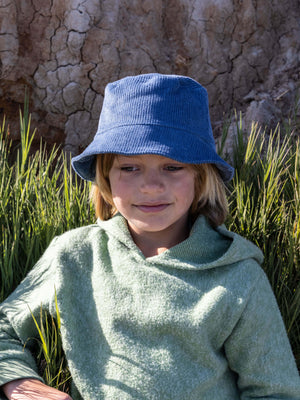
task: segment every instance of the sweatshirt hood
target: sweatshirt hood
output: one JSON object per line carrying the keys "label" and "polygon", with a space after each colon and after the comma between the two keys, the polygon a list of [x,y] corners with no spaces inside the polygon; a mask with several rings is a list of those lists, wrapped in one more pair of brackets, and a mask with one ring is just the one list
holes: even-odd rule
{"label": "sweatshirt hood", "polygon": [[195,222],[187,239],[175,246],[158,255],[146,258],[133,241],[128,228],[126,220],[119,214],[106,221],[102,221],[98,219],[97,223],[106,233],[108,237],[113,237],[122,246],[126,246],[128,251],[133,250],[137,257],[151,265],[181,269],[193,270],[198,269],[205,270],[224,266],[250,259],[254,260],[260,264],[263,262],[263,255],[260,249],[251,242],[237,234],[227,230],[225,225],[220,226],[215,229],[210,225],[207,219],[203,216],[199,216]]}

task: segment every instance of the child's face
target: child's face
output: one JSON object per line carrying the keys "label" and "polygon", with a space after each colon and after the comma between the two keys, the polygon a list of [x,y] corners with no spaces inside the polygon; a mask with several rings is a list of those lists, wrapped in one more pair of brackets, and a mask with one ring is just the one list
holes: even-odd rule
{"label": "child's face", "polygon": [[188,216],[189,210],[194,198],[194,185],[195,173],[190,166],[162,156],[154,155],[124,156],[118,154],[115,158],[109,174],[112,196],[116,209],[127,219],[130,230],[139,235],[147,234],[145,232],[164,232],[170,234],[177,234],[181,232],[186,235],[186,231],[188,226]]}

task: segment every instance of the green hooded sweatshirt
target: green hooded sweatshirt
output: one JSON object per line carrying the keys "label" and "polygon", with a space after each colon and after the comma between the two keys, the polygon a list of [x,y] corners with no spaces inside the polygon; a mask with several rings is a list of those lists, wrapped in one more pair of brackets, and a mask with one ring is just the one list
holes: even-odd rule
{"label": "green hooded sweatshirt", "polygon": [[27,339],[38,336],[29,309],[38,317],[41,306],[55,316],[54,294],[56,290],[62,326],[61,331],[63,344],[73,381],[72,398],[88,400],[193,400],[300,399],[300,380],[281,316],[267,278],[259,265],[263,258],[258,248],[238,235],[227,231],[224,226],[213,229],[204,217],[199,217],[193,227],[189,238],[159,255],[146,258],[133,242],[123,217],[118,215],[110,220],[70,231],[54,239],[40,260],[26,278],[1,306],[0,345],[0,385],[18,378],[33,377],[39,379]]}

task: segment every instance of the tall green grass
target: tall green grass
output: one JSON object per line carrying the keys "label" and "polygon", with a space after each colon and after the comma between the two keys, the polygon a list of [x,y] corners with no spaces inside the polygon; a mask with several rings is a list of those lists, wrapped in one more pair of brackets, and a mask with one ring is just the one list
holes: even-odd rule
{"label": "tall green grass", "polygon": [[30,118],[26,124],[26,120],[22,115],[20,119],[21,143],[17,150],[14,163],[10,163],[11,151],[12,150],[8,132],[4,122],[0,129],[0,224],[1,228],[0,235],[0,300],[4,299],[24,276],[38,259],[54,236],[74,227],[88,223],[93,220],[94,215],[89,200],[89,184],[78,179],[71,173],[69,159],[57,148],[53,148],[50,152],[46,152],[46,147],[41,145],[40,150],[31,155],[30,148],[34,133],[30,133]]}
{"label": "tall green grass", "polygon": [[[229,185],[229,197],[230,213],[227,224],[230,229],[253,241],[263,250],[265,257],[263,267],[269,278],[279,305],[299,368],[300,368],[300,216],[299,140],[293,137],[291,129],[281,135],[279,129],[269,136],[254,125],[246,140],[242,130],[242,124],[238,121],[237,126],[238,136],[232,157],[236,172],[233,180]],[[34,134],[30,129],[30,119],[25,116],[20,116],[21,143],[12,162],[12,148],[9,136],[9,130],[4,120],[0,128],[0,301],[6,298],[37,261],[53,237],[69,229],[94,222],[94,212],[89,200],[90,185],[74,177],[70,168],[70,161],[58,147],[48,152],[42,144],[39,151],[31,153],[31,146]],[[61,346],[59,327],[60,322],[52,319],[41,310],[40,319],[35,321],[40,331],[40,350],[38,354],[40,369],[47,383],[67,391],[70,380]],[[226,127],[223,141],[226,140]]]}
{"label": "tall green grass", "polygon": [[56,312],[57,318],[55,319],[45,311],[41,307],[38,321],[32,313],[32,317],[39,335],[38,344],[38,350],[37,357],[40,377],[41,376],[46,384],[68,393],[70,391],[71,377],[63,350],[60,328],[61,327],[60,320],[60,315],[57,303],[57,298],[55,297]]}

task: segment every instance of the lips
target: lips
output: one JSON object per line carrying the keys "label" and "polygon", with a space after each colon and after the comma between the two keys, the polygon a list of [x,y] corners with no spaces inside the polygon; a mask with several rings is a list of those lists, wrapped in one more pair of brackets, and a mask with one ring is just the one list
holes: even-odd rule
{"label": "lips", "polygon": [[157,203],[153,204],[138,204],[134,206],[139,209],[141,211],[147,213],[155,213],[160,212],[166,209],[170,204],[168,203]]}

